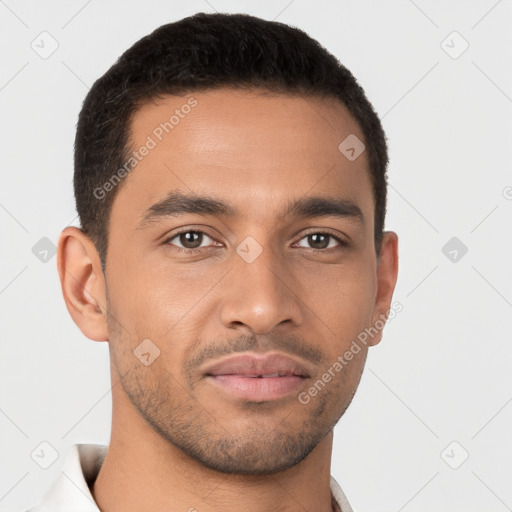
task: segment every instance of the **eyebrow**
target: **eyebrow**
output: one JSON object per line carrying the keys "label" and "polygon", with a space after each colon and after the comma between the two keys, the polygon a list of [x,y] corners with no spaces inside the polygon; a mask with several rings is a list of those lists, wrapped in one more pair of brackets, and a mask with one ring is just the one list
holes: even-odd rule
{"label": "eyebrow", "polygon": [[[187,194],[173,190],[163,199],[154,204],[145,211],[136,229],[144,229],[154,222],[167,218],[177,217],[187,214],[195,214],[207,216],[232,217],[239,215],[239,211],[233,206],[219,199],[210,196]],[[360,208],[356,203],[348,199],[332,197],[316,196],[299,199],[289,203],[279,217],[280,221],[288,217],[305,218],[314,218],[327,216],[352,219],[364,224],[364,217]]]}

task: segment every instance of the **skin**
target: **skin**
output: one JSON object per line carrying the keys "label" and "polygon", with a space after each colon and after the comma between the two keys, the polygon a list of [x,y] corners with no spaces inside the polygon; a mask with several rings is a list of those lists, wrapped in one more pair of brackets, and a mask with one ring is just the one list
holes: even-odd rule
{"label": "skin", "polygon": [[[132,119],[132,148],[140,148],[154,129],[192,96],[198,103],[127,176],[112,205],[105,278],[94,244],[75,226],[63,230],[58,245],[58,266],[65,303],[76,324],[89,339],[109,342],[113,401],[112,430],[108,453],[92,490],[101,511],[165,510],[170,511],[254,511],[331,510],[329,479],[334,426],[348,406],[358,386],[369,346],[380,342],[381,331],[307,404],[300,403],[296,392],[273,401],[251,402],[234,397],[212,385],[203,375],[204,364],[234,353],[276,352],[300,359],[312,372],[300,390],[308,390],[349,347],[357,335],[389,311],[398,271],[397,235],[386,231],[379,258],[374,247],[374,205],[366,152],[351,163],[337,148],[350,133],[364,140],[361,130],[344,105],[336,100],[220,89],[178,97],[170,96],[145,104]],[[192,214],[155,219],[140,230],[138,224],[151,206],[176,189],[185,194],[208,194],[231,204],[239,213],[232,217]],[[349,199],[361,209],[363,220],[327,216],[316,218],[280,217],[289,202],[314,195]],[[184,252],[185,237],[173,237],[179,228],[204,231],[200,252]],[[150,339],[161,352],[148,367],[132,353],[143,339]],[[256,240],[263,252],[250,264],[235,249],[249,236]],[[326,249],[307,236],[328,231],[348,243],[346,247],[327,237]]]}

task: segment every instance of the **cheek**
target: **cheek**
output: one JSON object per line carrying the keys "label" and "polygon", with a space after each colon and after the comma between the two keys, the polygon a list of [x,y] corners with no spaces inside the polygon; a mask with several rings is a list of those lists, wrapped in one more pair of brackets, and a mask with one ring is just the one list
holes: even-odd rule
{"label": "cheek", "polygon": [[174,332],[181,332],[195,325],[199,327],[198,316],[202,316],[205,308],[217,294],[218,288],[227,269],[224,265],[206,264],[206,262],[199,262],[188,265],[171,265],[164,259],[163,263],[153,265],[137,283],[138,290],[142,290],[141,297],[141,310],[145,311],[145,319],[151,319],[162,327],[166,327],[164,333],[170,329]]}
{"label": "cheek", "polygon": [[352,269],[341,274],[327,286],[323,294],[318,293],[309,299],[316,302],[315,311],[324,326],[328,329],[321,328],[325,335],[322,341],[322,349],[326,355],[327,367],[320,370],[321,374],[330,371],[324,378],[330,379],[333,373],[332,389],[336,390],[335,395],[349,399],[349,395],[357,388],[364,366],[368,349],[368,345],[361,341],[366,329],[371,325],[373,308],[375,301],[375,281],[367,269],[358,268],[360,270]]}
{"label": "cheek", "polygon": [[371,322],[373,308],[375,303],[376,285],[375,272],[370,259],[361,254],[353,262],[335,267],[318,269],[314,272],[305,272],[300,276],[301,292],[306,304],[312,311],[326,326],[331,335],[345,337],[355,336]]}
{"label": "cheek", "polygon": [[108,280],[109,294],[123,320],[137,330],[149,329],[154,335],[161,336],[191,309],[192,303],[191,297],[198,297],[197,282],[186,280],[179,270],[171,267],[134,254],[121,257],[118,253],[118,263],[109,270]]}
{"label": "cheek", "polygon": [[212,312],[206,309],[211,306],[211,299],[215,294],[215,286],[226,272],[219,272],[212,266],[207,270],[194,270],[192,265],[185,269],[172,268],[167,264],[154,262],[150,265],[125,265],[125,273],[131,277],[124,283],[119,276],[116,284],[112,283],[113,292],[112,297],[113,315],[125,329],[111,334],[111,338],[117,337],[126,347],[125,354],[127,350],[133,351],[144,339],[150,339],[156,346],[160,352],[158,363],[173,373],[182,367],[187,350],[194,346],[203,333],[207,321]]}

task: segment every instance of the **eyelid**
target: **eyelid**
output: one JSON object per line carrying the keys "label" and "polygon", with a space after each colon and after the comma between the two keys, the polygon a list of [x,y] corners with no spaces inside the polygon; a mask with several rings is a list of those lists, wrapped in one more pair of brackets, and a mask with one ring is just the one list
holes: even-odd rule
{"label": "eyelid", "polygon": [[[300,238],[299,237],[295,243],[300,242],[304,238],[312,234],[323,234],[328,235],[337,240],[340,246],[345,246],[349,245],[349,241],[340,236],[340,233],[332,230],[328,228],[324,228],[314,227],[315,228],[310,228],[307,232],[302,234]],[[326,251],[329,249],[318,249],[321,251]],[[335,248],[330,248],[333,249]]]}
{"label": "eyelid", "polygon": [[[197,228],[189,226],[185,226],[187,227],[180,228],[175,232],[169,235],[165,235],[162,244],[169,244],[171,240],[172,240],[182,234],[190,232],[200,233],[210,238],[214,242],[218,244],[222,243],[215,238],[215,237],[211,235],[203,228]],[[215,247],[212,245],[208,245],[208,246],[191,249],[183,248],[191,251],[203,249],[206,249],[210,247]],[[177,246],[178,248],[182,249],[181,247]]]}
{"label": "eyelid", "polygon": [[[339,233],[328,228],[313,227],[309,229],[293,242],[293,245],[297,244],[311,234],[322,234],[327,235],[333,238],[338,242],[338,246],[325,249],[316,249],[310,248],[310,249],[322,252],[328,252],[339,247],[345,247],[349,245],[349,241],[345,240]],[[203,228],[198,228],[191,226],[186,226],[179,229],[171,235],[165,237],[162,244],[169,244],[171,240],[177,237],[181,234],[189,232],[193,232],[200,233],[208,237],[217,244],[223,244],[211,235]],[[209,245],[207,246],[190,249],[184,248],[189,251],[198,251],[219,246]],[[181,249],[178,245],[177,247]]]}

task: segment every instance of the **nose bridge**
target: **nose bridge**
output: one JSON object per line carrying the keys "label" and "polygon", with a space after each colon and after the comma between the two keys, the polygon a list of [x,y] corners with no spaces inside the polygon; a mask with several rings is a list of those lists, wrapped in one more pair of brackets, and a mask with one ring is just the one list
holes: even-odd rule
{"label": "nose bridge", "polygon": [[299,300],[288,284],[289,272],[283,271],[286,267],[273,249],[270,244],[262,246],[254,239],[248,236],[237,248],[234,257],[234,269],[229,273],[230,285],[226,287],[223,295],[222,314],[222,320],[225,325],[244,324],[256,333],[267,333],[283,322],[287,322],[296,326],[301,322],[301,313]]}

